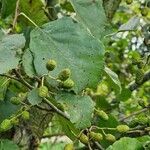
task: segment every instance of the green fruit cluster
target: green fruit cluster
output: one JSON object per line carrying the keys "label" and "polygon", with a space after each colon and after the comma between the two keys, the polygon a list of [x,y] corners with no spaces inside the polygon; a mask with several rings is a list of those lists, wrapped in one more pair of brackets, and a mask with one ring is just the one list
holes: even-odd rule
{"label": "green fruit cluster", "polygon": [[67,68],[63,70],[58,74],[58,79],[62,81],[66,81],[71,75],[71,73],[70,69]]}
{"label": "green fruit cluster", "polygon": [[22,117],[24,120],[28,120],[30,117],[30,116],[29,112],[25,110],[25,111],[22,112]]}
{"label": "green fruit cluster", "polygon": [[133,0],[126,0],[126,3],[129,4],[127,5],[132,4]]}
{"label": "green fruit cluster", "polygon": [[102,139],[103,141],[103,135],[100,133],[90,132],[89,135],[90,138],[95,141],[100,142]]}
{"label": "green fruit cluster", "polygon": [[73,80],[71,79],[67,79],[67,80],[61,83],[61,87],[65,89],[69,89],[73,88],[73,87],[75,84]]}
{"label": "green fruit cluster", "polygon": [[7,119],[3,120],[3,121],[0,125],[0,131],[3,131],[4,132],[12,128],[12,125],[11,120]]}
{"label": "green fruit cluster", "polygon": [[123,133],[127,132],[127,130],[128,132],[130,128],[126,125],[118,125],[116,128],[118,132]]}
{"label": "green fruit cluster", "polygon": [[111,142],[115,142],[116,140],[115,136],[111,134],[106,134],[105,137],[106,140]]}
{"label": "green fruit cluster", "polygon": [[19,105],[21,102],[20,98],[18,97],[11,97],[10,102],[15,105]]}
{"label": "green fruit cluster", "polygon": [[46,66],[47,70],[49,71],[53,71],[57,65],[56,61],[51,59],[47,61]]}
{"label": "green fruit cluster", "polygon": [[69,143],[65,145],[64,150],[74,150],[74,146],[73,143]]}
{"label": "green fruit cluster", "polygon": [[96,110],[96,114],[101,118],[106,121],[109,119],[108,115],[102,110]]}
{"label": "green fruit cluster", "polygon": [[141,12],[142,16],[147,16],[149,11],[149,8],[147,7],[143,7],[142,9],[141,7]]}
{"label": "green fruit cluster", "polygon": [[81,133],[78,138],[79,139],[81,143],[86,144],[88,144],[89,140],[88,136],[87,136],[83,133]]}
{"label": "green fruit cluster", "polygon": [[44,98],[48,96],[48,88],[46,86],[42,86],[40,87],[39,87],[38,91],[38,95],[43,98]]}
{"label": "green fruit cluster", "polygon": [[135,81],[138,85],[139,84],[141,83],[143,79],[144,73],[142,69],[138,69],[136,72],[136,77]]}

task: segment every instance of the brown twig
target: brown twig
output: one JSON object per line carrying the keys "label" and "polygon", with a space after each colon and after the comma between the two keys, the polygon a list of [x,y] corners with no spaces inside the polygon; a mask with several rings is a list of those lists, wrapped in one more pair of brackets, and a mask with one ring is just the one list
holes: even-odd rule
{"label": "brown twig", "polygon": [[128,116],[125,117],[120,119],[119,121],[123,122],[125,120],[132,117],[140,114],[149,110],[150,109],[150,105],[149,107],[143,108],[143,109],[133,113]]}
{"label": "brown twig", "polygon": [[55,109],[55,112],[63,117],[68,120],[69,120],[69,119],[68,115],[63,112],[60,110],[54,105],[50,102],[51,101],[46,98],[43,98],[44,102],[48,104],[54,111]]}
{"label": "brown twig", "polygon": [[46,135],[42,136],[42,138],[50,138],[54,137],[65,136],[65,134],[63,133],[58,133],[54,134]]}
{"label": "brown twig", "polygon": [[17,0],[16,5],[15,14],[13,22],[13,29],[14,29],[17,22],[17,20],[19,13],[19,6],[20,0]]}
{"label": "brown twig", "polygon": [[27,86],[31,91],[34,87],[28,83],[28,82],[24,80],[21,74],[15,69],[14,70],[14,74],[15,73],[17,77],[18,75],[18,77],[23,84]]}

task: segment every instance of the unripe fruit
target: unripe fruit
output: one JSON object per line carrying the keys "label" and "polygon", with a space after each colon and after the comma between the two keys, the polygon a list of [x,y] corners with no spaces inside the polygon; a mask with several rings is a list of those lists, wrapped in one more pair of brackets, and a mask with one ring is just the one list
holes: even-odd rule
{"label": "unripe fruit", "polygon": [[126,125],[118,125],[116,129],[118,130],[116,131],[123,133],[129,131],[130,128]]}
{"label": "unripe fruit", "polygon": [[94,141],[98,141],[99,142],[103,139],[103,135],[100,133],[90,132],[89,134],[90,138],[94,140]]}
{"label": "unripe fruit", "polygon": [[139,84],[142,82],[144,74],[143,70],[139,69],[138,69],[136,73],[136,77],[135,81],[138,85]]}
{"label": "unripe fruit", "polygon": [[19,97],[12,97],[10,100],[11,103],[15,105],[19,105],[20,103],[21,102]]}
{"label": "unripe fruit", "polygon": [[19,119],[14,117],[14,118],[11,119],[11,124],[14,125],[18,125],[19,123]]}
{"label": "unripe fruit", "polygon": [[146,106],[146,102],[142,100],[139,100],[138,103],[141,107],[145,108]]}
{"label": "unripe fruit", "polygon": [[89,88],[86,88],[85,91],[86,94],[90,96],[93,96],[94,94],[93,90]]}
{"label": "unripe fruit", "polygon": [[30,117],[30,115],[28,111],[23,111],[22,113],[22,117],[24,120],[28,120]]}
{"label": "unripe fruit", "polygon": [[68,79],[62,83],[62,87],[66,89],[71,89],[74,85],[75,84],[73,80],[69,79]]}
{"label": "unripe fruit", "polygon": [[142,16],[147,16],[148,14],[149,8],[145,7],[143,8],[141,8],[141,12]]}
{"label": "unripe fruit", "polygon": [[107,114],[102,110],[100,110],[102,111],[98,110],[97,109],[96,114],[104,120],[107,121],[109,118]]}
{"label": "unripe fruit", "polygon": [[43,86],[39,87],[38,91],[38,95],[43,98],[48,96],[48,88],[46,86]]}
{"label": "unripe fruit", "polygon": [[27,93],[19,93],[18,96],[22,102],[23,101],[27,98]]}
{"label": "unripe fruit", "polygon": [[3,121],[0,125],[0,130],[2,131],[6,131],[10,129],[11,129],[12,125],[10,120],[8,119],[7,119],[3,120]]}
{"label": "unripe fruit", "polygon": [[59,73],[58,78],[59,79],[62,81],[64,81],[68,79],[70,77],[71,73],[70,69],[67,68],[63,70]]}
{"label": "unripe fruit", "polygon": [[110,141],[111,142],[115,142],[116,140],[115,136],[114,136],[111,134],[106,134],[105,136],[106,140]]}
{"label": "unripe fruit", "polygon": [[126,0],[126,2],[128,5],[132,3],[134,1],[132,0]]}
{"label": "unripe fruit", "polygon": [[64,148],[64,150],[74,150],[74,145],[71,143],[67,144],[66,144]]}
{"label": "unripe fruit", "polygon": [[57,65],[56,61],[54,60],[50,60],[52,59],[48,60],[47,64],[46,62],[46,67],[48,71],[50,71],[54,70]]}
{"label": "unripe fruit", "polygon": [[89,139],[85,134],[81,133],[78,138],[80,141],[81,142],[84,144],[88,144],[89,140]]}

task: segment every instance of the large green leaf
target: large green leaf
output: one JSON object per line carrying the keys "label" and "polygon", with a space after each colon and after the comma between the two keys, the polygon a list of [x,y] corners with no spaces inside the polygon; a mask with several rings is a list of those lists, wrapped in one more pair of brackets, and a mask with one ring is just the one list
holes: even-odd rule
{"label": "large green leaf", "polygon": [[19,150],[19,148],[14,142],[7,139],[4,139],[0,140],[0,150],[11,150],[9,149],[14,150]]}
{"label": "large green leaf", "polygon": [[103,37],[103,35],[105,31],[105,27],[107,23],[107,20],[103,6],[103,1],[101,0],[70,0],[73,7],[74,8],[77,15],[77,19],[84,24],[84,26],[88,28],[95,37],[99,38]]}
{"label": "large green leaf", "polygon": [[36,74],[35,73],[33,62],[33,57],[31,51],[28,49],[26,49],[23,56],[22,61],[25,73],[30,77],[32,77]]}
{"label": "large green leaf", "polygon": [[[44,6],[41,0],[31,0],[33,1],[25,0],[20,0],[20,4],[19,6],[20,12],[24,13],[25,15],[29,17],[32,21],[38,25],[41,25],[47,22],[48,22],[48,18],[46,16],[43,8]],[[34,26],[28,19],[23,17],[24,16],[20,16],[19,20],[20,24]]]}
{"label": "large green leaf", "polygon": [[110,82],[109,82],[112,86],[118,93],[118,90],[120,94],[122,89],[121,86],[121,84],[117,74],[111,70],[107,67],[106,66],[104,70],[106,74],[108,79]]}
{"label": "large green leaf", "polygon": [[2,0],[2,5],[1,14],[2,18],[5,18],[10,15],[10,14],[15,12],[16,2],[18,0]]}
{"label": "large green leaf", "polygon": [[0,100],[4,100],[6,91],[7,89],[8,83],[9,85],[9,80],[8,79],[4,77],[0,77]]}
{"label": "large green leaf", "polygon": [[123,137],[125,138],[121,138],[118,142],[117,140],[113,145],[109,146],[106,150],[142,150],[142,148],[143,150],[142,145],[137,139],[133,138]]}
{"label": "large green leaf", "polygon": [[69,68],[72,73],[71,77],[75,83],[74,91],[78,92],[82,90],[86,87],[90,87],[95,88],[100,79],[102,73],[103,65],[103,59],[104,49],[103,44],[92,36],[79,24],[74,21],[70,18],[65,17],[61,19],[54,21],[44,25],[41,30],[37,28],[31,32],[31,36],[30,49],[34,56],[34,64],[36,71],[39,75],[43,75],[47,73],[45,65],[48,59],[53,59],[57,61],[57,66],[55,70],[51,74],[56,77],[61,70],[65,68]]}
{"label": "large green leaf", "polygon": [[90,126],[91,124],[92,112],[93,114],[94,108],[95,103],[94,105],[94,103],[89,96],[82,96],[66,93],[61,94],[57,95],[56,100],[57,98],[58,102],[62,103],[65,107],[66,112],[68,113],[70,117],[70,121],[75,124],[76,127],[79,128],[85,128]]}
{"label": "large green leaf", "polygon": [[39,89],[35,88],[33,90],[28,93],[28,100],[32,105],[36,105],[42,102],[42,98],[38,96],[38,90]]}
{"label": "large green leaf", "polygon": [[0,41],[0,74],[6,73],[10,70],[16,68],[20,59],[21,58],[17,57],[17,50],[19,50],[25,46],[25,39],[23,35],[21,34],[15,34],[13,35],[8,35],[3,37]]}

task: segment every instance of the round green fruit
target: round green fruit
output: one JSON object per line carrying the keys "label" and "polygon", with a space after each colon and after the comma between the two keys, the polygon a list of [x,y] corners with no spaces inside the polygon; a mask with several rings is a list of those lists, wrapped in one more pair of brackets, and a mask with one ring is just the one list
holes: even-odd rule
{"label": "round green fruit", "polygon": [[94,140],[94,141],[98,141],[99,142],[103,139],[103,135],[100,133],[90,132],[89,134],[90,138]]}
{"label": "round green fruit", "polygon": [[43,86],[39,87],[38,91],[38,95],[43,98],[48,96],[48,88],[46,86]]}
{"label": "round green fruit", "polygon": [[129,131],[130,128],[126,125],[118,125],[116,129],[117,129],[118,132],[124,133],[128,131]]}
{"label": "round green fruit", "polygon": [[149,11],[149,8],[145,7],[143,8],[141,8],[141,12],[142,16],[147,16]]}
{"label": "round green fruit", "polygon": [[21,102],[19,97],[12,97],[10,100],[11,103],[15,105],[19,105]]}
{"label": "round green fruit", "polygon": [[70,77],[71,73],[70,69],[67,68],[63,70],[59,73],[58,78],[59,79],[62,81],[64,81],[68,79]]}
{"label": "round green fruit", "polygon": [[48,60],[47,64],[46,62],[46,67],[48,71],[50,71],[54,70],[57,65],[56,61],[54,60],[50,60],[52,59]]}
{"label": "round green fruit", "polygon": [[115,136],[114,136],[111,134],[106,134],[105,137],[106,140],[111,142],[115,142],[116,140]]}
{"label": "round green fruit", "polygon": [[69,79],[68,79],[62,83],[62,88],[67,89],[71,89],[74,85],[75,84],[73,80]]}
{"label": "round green fruit", "polygon": [[71,143],[67,144],[66,144],[64,148],[64,150],[74,150],[74,145]]}
{"label": "round green fruit", "polygon": [[134,1],[132,0],[126,0],[126,2],[128,5],[132,3]]}
{"label": "round green fruit", "polygon": [[79,138],[80,142],[84,144],[88,144],[89,140],[89,139],[85,134],[81,133],[78,138]]}
{"label": "round green fruit", "polygon": [[107,121],[109,118],[107,114],[102,110],[100,110],[102,111],[98,110],[97,109],[96,114],[104,120]]}
{"label": "round green fruit", "polygon": [[135,81],[138,85],[139,84],[142,82],[144,74],[143,70],[139,69],[138,69],[136,73],[136,77]]}
{"label": "round green fruit", "polygon": [[28,120],[30,117],[30,115],[28,111],[23,111],[22,113],[22,117],[24,120]]}
{"label": "round green fruit", "polygon": [[11,129],[12,125],[11,121],[8,119],[7,119],[3,120],[3,121],[0,125],[0,130],[2,131],[6,131],[10,129]]}
{"label": "round green fruit", "polygon": [[14,118],[11,119],[11,124],[14,125],[18,125],[19,123],[19,119],[14,117]]}

